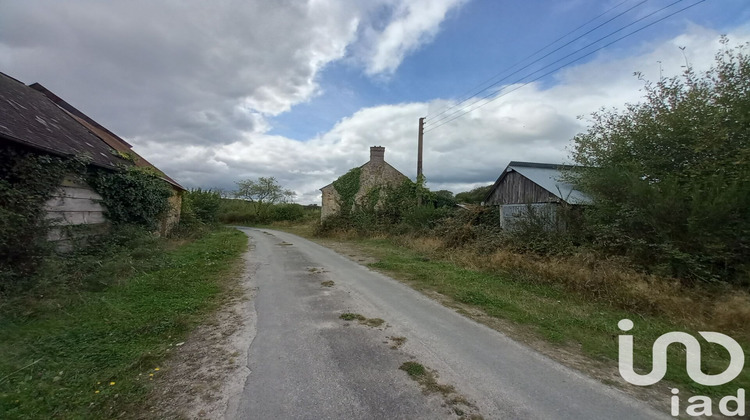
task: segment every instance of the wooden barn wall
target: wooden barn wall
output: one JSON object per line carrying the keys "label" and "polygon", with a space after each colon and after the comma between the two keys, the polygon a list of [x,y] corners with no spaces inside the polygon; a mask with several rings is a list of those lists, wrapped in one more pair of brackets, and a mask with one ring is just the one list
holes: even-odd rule
{"label": "wooden barn wall", "polygon": [[97,229],[85,229],[71,230],[65,228],[73,226],[85,226],[95,228],[105,226],[106,220],[104,214],[104,208],[99,201],[103,198],[86,184],[71,177],[66,177],[55,194],[45,205],[47,219],[51,220],[53,226],[48,235],[48,240],[56,243],[59,250],[70,250],[72,246],[72,241],[82,236],[87,236],[93,233]]}
{"label": "wooden barn wall", "polygon": [[555,202],[557,200],[555,196],[527,178],[515,171],[508,173],[494,191],[486,204],[491,205],[518,204]]}

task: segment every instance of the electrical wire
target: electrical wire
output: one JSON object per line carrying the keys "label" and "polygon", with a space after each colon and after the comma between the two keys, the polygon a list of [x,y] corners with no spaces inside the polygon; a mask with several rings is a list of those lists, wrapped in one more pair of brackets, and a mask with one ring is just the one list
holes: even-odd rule
{"label": "electrical wire", "polygon": [[[623,0],[623,1],[583,24],[565,34],[554,41],[537,50],[504,70],[499,72],[465,92],[459,97],[466,97],[457,103],[447,107],[440,112],[432,116],[429,114],[425,117],[426,121],[439,116],[458,106],[479,94],[485,90],[497,84],[497,82],[485,87],[485,85],[501,75],[511,70],[525,61],[535,56],[549,47],[559,42],[568,36],[574,33],[630,0]],[[564,47],[632,10],[648,1],[649,0],[642,0],[641,2],[608,20],[562,46],[559,47],[548,54],[520,69],[519,71],[558,51]],[[478,87],[483,87],[475,92]]]}
{"label": "electrical wire", "polygon": [[[517,83],[525,78],[537,73],[563,60],[584,50],[609,37],[652,16],[661,12],[685,0],[678,0],[636,20],[578,49],[567,55],[562,57],[531,73],[524,76],[512,83]],[[434,121],[433,124],[450,118],[450,117],[459,113],[464,109],[471,107],[482,100],[495,94],[497,92],[491,92],[487,94],[451,113]],[[516,74],[535,63],[530,63],[530,64],[514,72],[502,79],[496,82],[491,86],[494,86],[513,75]]]}
{"label": "electrical wire", "polygon": [[[425,134],[438,128],[465,115],[490,103],[527,85],[542,78],[554,73],[559,70],[567,66],[610,46],[619,41],[633,35],[666,19],[706,1],[707,0],[701,0],[697,2],[667,15],[608,43],[566,63],[552,70],[541,75],[495,97],[479,105],[478,106],[445,121],[425,131]],[[490,94],[481,99],[484,99],[492,95]],[[454,113],[450,115],[457,115]]]}

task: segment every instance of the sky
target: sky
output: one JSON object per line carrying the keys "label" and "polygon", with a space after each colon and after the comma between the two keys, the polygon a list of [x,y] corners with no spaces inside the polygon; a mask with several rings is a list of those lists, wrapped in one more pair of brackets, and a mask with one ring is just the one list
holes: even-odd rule
{"label": "sky", "polygon": [[680,74],[688,64],[698,71],[708,69],[720,47],[720,35],[727,35],[733,47],[750,41],[750,0],[571,0],[561,1],[469,0],[176,0],[155,2],[150,0],[0,0],[0,71],[27,83],[38,82],[132,144],[134,150],[186,187],[236,189],[235,181],[273,176],[303,204],[320,203],[320,188],[369,159],[369,146],[386,146],[385,159],[408,177],[416,178],[418,118],[426,116],[424,170],[430,189],[459,192],[494,182],[510,160],[568,164],[572,137],[587,129],[587,116],[600,109],[619,109],[642,98],[644,79],[653,81]]}

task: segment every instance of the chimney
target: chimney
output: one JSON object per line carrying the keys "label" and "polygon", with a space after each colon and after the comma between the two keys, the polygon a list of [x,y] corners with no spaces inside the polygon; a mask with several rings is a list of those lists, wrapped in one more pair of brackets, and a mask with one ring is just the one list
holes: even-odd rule
{"label": "chimney", "polygon": [[373,162],[384,162],[384,159],[385,147],[378,146],[374,146],[370,148],[370,161]]}

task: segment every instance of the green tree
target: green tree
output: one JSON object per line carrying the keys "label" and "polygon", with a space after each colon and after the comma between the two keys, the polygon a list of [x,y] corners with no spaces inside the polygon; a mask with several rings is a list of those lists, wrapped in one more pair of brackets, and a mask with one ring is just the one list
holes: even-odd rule
{"label": "green tree", "polygon": [[688,68],[682,76],[645,83],[645,102],[628,105],[624,111],[603,110],[593,114],[590,128],[573,139],[572,158],[585,168],[577,170],[577,184],[594,198],[595,204],[587,213],[587,219],[596,243],[612,251],[628,254],[648,267],[666,270],[669,274],[705,280],[721,279],[747,282],[747,262],[750,255],[750,58],[747,53],[747,44],[731,49],[723,37],[724,48],[717,54],[714,66],[705,73],[697,73]]}
{"label": "green tree", "polygon": [[478,187],[466,192],[462,192],[455,195],[456,201],[460,203],[475,204],[479,204],[484,201],[485,198],[491,189],[494,184],[490,184],[490,185]]}
{"label": "green tree", "polygon": [[434,198],[435,207],[439,208],[446,207],[452,207],[456,205],[456,199],[451,191],[445,190],[440,190],[435,192],[434,193],[435,200]]}
{"label": "green tree", "polygon": [[183,195],[183,201],[188,201],[193,213],[198,220],[208,224],[216,223],[218,219],[218,214],[221,203],[221,193],[217,190],[196,188],[198,189],[192,189]]}
{"label": "green tree", "polygon": [[282,203],[291,202],[295,196],[295,192],[283,188],[274,177],[260,177],[256,180],[249,179],[236,182],[238,189],[235,193],[235,197],[251,201],[255,206],[256,216],[267,215],[270,207],[277,203]]}

